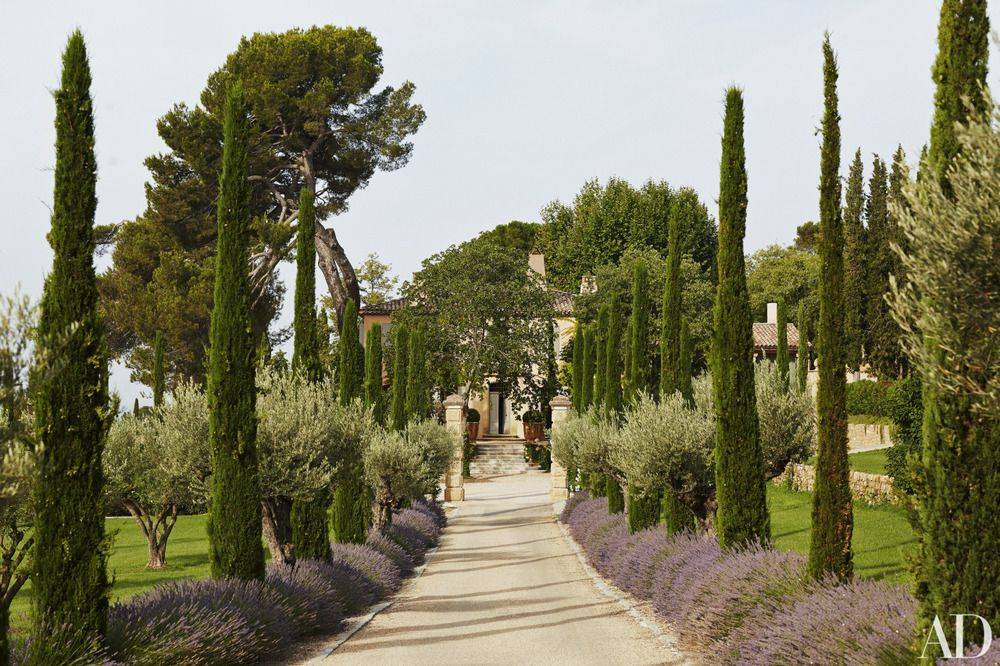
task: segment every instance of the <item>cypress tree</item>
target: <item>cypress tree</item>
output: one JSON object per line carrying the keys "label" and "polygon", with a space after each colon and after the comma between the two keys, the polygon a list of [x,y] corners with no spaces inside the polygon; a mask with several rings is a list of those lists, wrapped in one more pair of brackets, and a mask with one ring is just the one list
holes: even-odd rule
{"label": "cypress tree", "polygon": [[727,90],[720,175],[718,269],[717,297],[714,306],[714,340],[712,358],[712,377],[717,419],[715,457],[716,464],[717,512],[716,525],[719,542],[725,548],[736,548],[754,540],[764,543],[770,542],[770,528],[756,405],[753,360],[752,322],[746,279],[743,246],[746,222],[747,196],[747,180],[743,134],[744,117],[742,92],[734,87]]}
{"label": "cypress tree", "polygon": [[609,305],[606,303],[599,308],[597,324],[595,335],[595,372],[593,396],[593,406],[602,406],[605,396],[605,388],[607,373],[606,353],[607,349],[608,329],[610,316],[609,311]]}
{"label": "cypress tree", "polygon": [[140,410],[140,406],[139,403],[138,398],[134,398],[133,409],[133,415],[138,415]]}
{"label": "cypress tree", "polygon": [[348,405],[355,399],[362,398],[364,377],[364,360],[359,338],[357,307],[353,299],[349,298],[345,306],[342,325],[340,329],[338,374],[338,389],[339,401],[341,405]]}
{"label": "cypress tree", "polygon": [[595,375],[597,342],[593,325],[589,325],[584,328],[583,342],[583,366],[581,398],[581,412],[590,408],[594,403]]}
{"label": "cypress tree", "polygon": [[372,512],[372,491],[365,482],[362,467],[359,461],[354,461],[341,472],[337,481],[330,513],[330,519],[333,538],[337,543],[355,543],[360,544],[365,542],[371,522]]}
{"label": "cypress tree", "polygon": [[584,334],[582,324],[578,324],[575,329],[573,341],[572,368],[573,373],[572,382],[572,403],[575,410],[578,414],[582,411],[583,405],[582,393],[583,389],[584,356],[583,341]]}
{"label": "cypress tree", "polygon": [[867,298],[866,274],[870,261],[866,240],[866,235],[862,217],[865,209],[865,198],[863,180],[863,165],[859,148],[850,167],[845,196],[844,218],[845,254],[845,348],[847,366],[854,371],[859,370],[863,356],[862,349],[865,341]]}
{"label": "cypress tree", "polygon": [[603,404],[605,417],[611,419],[621,413],[623,405],[622,380],[623,373],[622,368],[621,345],[622,341],[622,315],[618,297],[614,295],[610,303],[607,333],[607,339],[605,345],[605,361],[606,375],[604,381],[604,395]]}
{"label": "cypress tree", "polygon": [[776,327],[777,339],[776,366],[782,389],[786,393],[789,389],[789,354],[787,332],[787,317],[784,299],[779,299],[777,306],[777,323]]}
{"label": "cypress tree", "polygon": [[890,289],[889,277],[895,254],[891,248],[892,238],[889,226],[888,201],[889,192],[888,173],[884,163],[876,157],[870,184],[871,195],[867,213],[869,229],[867,253],[871,260],[866,288],[868,310],[865,317],[869,323],[867,361],[871,371],[881,379],[898,379],[900,358],[898,332],[885,297]]}
{"label": "cypress tree", "polygon": [[153,403],[154,407],[162,406],[165,389],[164,362],[164,338],[161,331],[157,331],[154,342],[153,386]]}
{"label": "cypress tree", "polygon": [[608,513],[613,514],[622,513],[625,509],[625,500],[621,488],[616,479],[609,475],[604,476],[605,488],[605,495],[608,500]]}
{"label": "cypress tree", "polygon": [[261,539],[260,485],[257,466],[256,425],[255,349],[251,321],[251,291],[247,271],[251,218],[248,173],[249,117],[242,89],[236,84],[227,94],[224,111],[222,172],[219,187],[214,298],[211,320],[207,394],[209,410],[209,437],[212,463],[211,492],[208,521],[211,574],[217,578],[233,577],[245,579],[264,578],[264,555]]}
{"label": "cypress tree", "polygon": [[987,111],[986,103],[981,91],[985,85],[988,66],[989,24],[987,13],[987,0],[943,0],[940,12],[938,36],[938,52],[932,73],[935,86],[935,111],[931,131],[928,158],[929,165],[947,193],[951,191],[946,179],[946,172],[960,147],[955,131],[956,124],[967,124],[970,109],[965,105],[970,103],[974,114],[979,115]]}
{"label": "cypress tree", "polygon": [[375,323],[369,330],[366,337],[365,354],[365,403],[372,409],[374,421],[380,425],[384,423],[385,415],[385,402],[382,389],[383,371],[382,332],[381,324]]}
{"label": "cypress tree", "polygon": [[[106,626],[108,603],[102,467],[101,460],[108,418],[107,364],[102,325],[98,313],[98,296],[93,258],[95,249],[94,218],[96,207],[96,161],[94,151],[93,107],[90,95],[91,76],[83,34],[75,30],[63,52],[61,86],[56,92],[56,158],[53,209],[48,239],[54,253],[52,269],[45,282],[37,334],[38,349],[59,364],[59,371],[33,380],[37,432],[43,445],[34,495],[34,538],[32,588],[35,637],[43,637],[59,626],[68,626],[84,635],[103,635]],[[6,612],[1,619],[6,626]]]}
{"label": "cypress tree", "polygon": [[663,494],[661,505],[661,514],[660,518],[664,525],[668,534],[674,534],[681,531],[693,529],[695,524],[695,517],[691,509],[679,501],[674,493],[668,491]]}
{"label": "cypress tree", "polygon": [[686,319],[681,325],[680,341],[679,374],[678,373],[679,384],[678,389],[685,400],[689,407],[694,407],[693,378],[693,342],[691,337]]}
{"label": "cypress tree", "polygon": [[659,521],[660,516],[661,498],[660,494],[655,492],[641,489],[630,483],[628,487],[628,493],[626,501],[626,509],[629,532],[634,533],[655,526]]}
{"label": "cypress tree", "polygon": [[409,342],[408,332],[404,324],[400,323],[394,327],[394,342],[393,346],[394,356],[393,372],[391,377],[392,387],[390,414],[391,427],[396,430],[401,430],[405,428],[407,419],[406,412],[406,382],[408,361],[407,357]]}
{"label": "cypress tree", "polygon": [[427,418],[431,412],[430,395],[430,385],[427,366],[425,338],[422,326],[417,326],[410,335],[408,357],[406,399],[406,413],[407,419],[417,418],[422,419]]}
{"label": "cypress tree", "polygon": [[303,373],[311,379],[316,380],[321,376],[322,370],[319,358],[319,343],[315,302],[315,222],[314,193],[312,187],[302,187],[299,199],[299,221],[296,241],[296,275],[293,328],[294,334],[292,368]]}
{"label": "cypress tree", "polygon": [[648,329],[649,325],[648,268],[642,263],[637,263],[633,272],[632,295],[632,305],[628,332],[630,352],[626,372],[627,401],[631,404],[635,402],[641,394],[647,390],[649,380],[648,373],[649,358]]}
{"label": "cypress tree", "polygon": [[840,213],[840,188],[839,175],[840,137],[838,104],[836,87],[838,78],[836,59],[827,33],[823,42],[825,108],[822,126],[820,189],[820,238],[819,249],[821,268],[819,288],[820,314],[817,342],[819,360],[817,461],[812,513],[812,527],[809,557],[809,573],[816,578],[832,575],[842,580],[850,579],[853,572],[851,542],[853,527],[853,512],[848,463],[845,360],[844,347],[844,307],[843,224]]}
{"label": "cypress tree", "polygon": [[661,399],[666,399],[679,389],[680,373],[679,367],[682,293],[680,266],[681,261],[680,242],[681,203],[679,197],[675,197],[670,208],[668,238],[668,249],[666,279],[663,297],[660,349],[661,368],[659,392]]}
{"label": "cypress tree", "polygon": [[809,355],[809,344],[810,340],[809,329],[805,307],[805,303],[800,301],[798,307],[797,320],[798,344],[796,361],[797,379],[797,385],[799,392],[804,393],[808,387]]}

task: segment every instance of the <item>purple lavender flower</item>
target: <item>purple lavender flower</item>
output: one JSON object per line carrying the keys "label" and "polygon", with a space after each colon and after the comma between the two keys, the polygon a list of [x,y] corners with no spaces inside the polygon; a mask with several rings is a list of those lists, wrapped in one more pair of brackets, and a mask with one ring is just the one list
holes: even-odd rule
{"label": "purple lavender flower", "polygon": [[661,559],[671,552],[675,542],[662,527],[654,527],[635,533],[629,541],[618,553],[611,563],[610,574],[617,586],[641,599],[651,598],[655,569]]}
{"label": "purple lavender flower", "polygon": [[387,557],[380,552],[367,545],[333,543],[331,547],[331,559],[344,561],[362,572],[377,588],[379,599],[390,595],[399,589],[401,582],[401,576],[399,568]]}
{"label": "purple lavender flower", "polygon": [[426,549],[437,543],[440,529],[432,516],[422,512],[412,509],[404,509],[393,516],[392,523],[411,528],[423,537]]}
{"label": "purple lavender flower", "polygon": [[366,544],[392,561],[395,566],[399,569],[401,576],[406,576],[413,572],[414,566],[414,561],[406,551],[394,541],[382,533],[372,529],[367,536]]}
{"label": "purple lavender flower", "polygon": [[656,580],[653,586],[652,600],[655,611],[666,621],[674,625],[684,620],[676,601],[684,595],[688,587],[696,582],[699,574],[720,559],[722,554],[715,538],[690,532],[683,532],[672,536],[674,542],[670,553],[662,557],[655,573]]}

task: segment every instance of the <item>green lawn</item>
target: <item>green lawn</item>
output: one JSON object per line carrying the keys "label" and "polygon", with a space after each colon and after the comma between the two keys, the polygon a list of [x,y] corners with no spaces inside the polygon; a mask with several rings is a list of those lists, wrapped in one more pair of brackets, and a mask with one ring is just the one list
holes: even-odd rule
{"label": "green lawn", "polygon": [[[886,474],[886,459],[887,449],[877,449],[875,450],[849,454],[849,462],[852,470],[865,473],[878,474]],[[807,461],[808,464],[815,465],[815,455]]]}
{"label": "green lawn", "polygon": [[[208,545],[206,531],[206,515],[180,516],[168,541],[167,554],[167,568],[155,571],[146,569],[147,555],[146,541],[135,522],[130,518],[107,518],[106,527],[109,534],[114,534],[113,546],[109,562],[109,575],[114,577],[112,601],[134,595],[166,581],[190,578],[201,578],[209,576]],[[30,610],[30,580],[12,602],[11,613],[11,624],[15,631],[29,624],[27,615]]]}
{"label": "green lawn", "polygon": [[[892,505],[870,506],[855,502],[854,509],[854,529],[853,536],[854,568],[857,575],[868,578],[884,579],[891,582],[908,584],[913,581],[906,564],[905,555],[913,551],[916,541],[903,509]],[[792,550],[807,554],[809,549],[812,502],[812,492],[796,492],[769,482],[768,493],[772,534],[776,547],[787,550]]]}
{"label": "green lawn", "polygon": [[892,421],[890,418],[882,416],[866,415],[855,415],[853,414],[848,416],[848,422],[852,424],[883,425],[892,425]]}

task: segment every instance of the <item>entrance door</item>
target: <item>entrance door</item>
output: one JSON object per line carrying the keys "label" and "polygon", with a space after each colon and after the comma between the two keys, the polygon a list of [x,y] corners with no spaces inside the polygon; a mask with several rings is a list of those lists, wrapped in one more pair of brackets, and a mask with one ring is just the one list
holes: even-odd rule
{"label": "entrance door", "polygon": [[505,419],[506,405],[504,397],[502,393],[491,386],[489,393],[489,434],[504,434],[506,428]]}

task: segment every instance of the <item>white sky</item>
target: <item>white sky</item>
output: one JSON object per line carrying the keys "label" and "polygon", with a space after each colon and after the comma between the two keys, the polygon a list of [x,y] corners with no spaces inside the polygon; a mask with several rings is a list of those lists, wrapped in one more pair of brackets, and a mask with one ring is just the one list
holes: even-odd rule
{"label": "white sky", "polygon": [[[364,26],[375,34],[384,51],[385,83],[414,82],[428,119],[416,137],[412,163],[398,172],[376,175],[369,188],[354,195],[349,211],[335,221],[341,241],[356,264],[375,251],[405,279],[427,255],[511,219],[538,220],[538,211],[555,197],[569,202],[586,179],[619,176],[638,184],[650,177],[696,188],[715,215],[724,87],[734,83],[745,88],[749,188],[747,251],[792,240],[797,224],[817,217],[822,34],[828,29],[839,58],[844,166],[859,146],[869,169],[871,152],[888,157],[899,142],[913,159],[928,137],[933,91],[929,72],[936,50],[936,0],[808,2],[590,2],[567,0],[536,2],[333,2],[102,0],[98,2],[0,0],[0,150],[2,216],[0,220],[0,291],[9,292],[18,284],[37,297],[52,256],[45,240],[51,199],[54,130],[51,92],[58,84],[60,52],[71,29],[83,29],[93,70],[99,166],[98,223],[117,222],[144,210],[145,157],[164,148],[155,131],[155,120],[179,100],[194,105],[205,82],[244,34],[325,23]],[[146,387],[128,385],[127,371],[117,367],[112,378],[127,407]]]}

